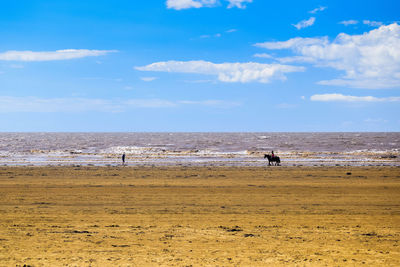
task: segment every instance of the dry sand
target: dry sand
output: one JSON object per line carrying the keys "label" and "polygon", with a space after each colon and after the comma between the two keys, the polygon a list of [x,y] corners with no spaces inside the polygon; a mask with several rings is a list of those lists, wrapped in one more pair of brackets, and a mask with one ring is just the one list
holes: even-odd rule
{"label": "dry sand", "polygon": [[64,266],[147,266],[168,265],[187,266],[216,265],[220,266],[313,265],[320,266],[369,265],[400,266],[400,167],[268,167],[264,168],[198,167],[188,168],[182,167],[154,168],[112,167],[1,167],[0,172],[0,266]]}

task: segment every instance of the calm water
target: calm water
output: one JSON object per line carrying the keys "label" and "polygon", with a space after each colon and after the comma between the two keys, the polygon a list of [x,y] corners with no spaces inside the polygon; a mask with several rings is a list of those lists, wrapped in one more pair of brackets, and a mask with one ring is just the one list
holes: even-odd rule
{"label": "calm water", "polygon": [[120,164],[120,155],[126,152],[128,165],[207,165],[262,166],[267,163],[263,158],[264,153],[268,153],[272,150],[281,157],[282,165],[387,165],[400,166],[400,133],[0,133],[0,165],[70,165],[74,164],[113,165]]}

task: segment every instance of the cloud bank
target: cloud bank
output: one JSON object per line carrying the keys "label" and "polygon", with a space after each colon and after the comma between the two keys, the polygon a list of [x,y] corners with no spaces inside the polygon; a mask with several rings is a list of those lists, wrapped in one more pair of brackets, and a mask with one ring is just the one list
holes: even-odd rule
{"label": "cloud bank", "polygon": [[142,108],[170,108],[182,106],[202,106],[218,108],[229,108],[242,105],[240,103],[220,100],[204,100],[200,101],[184,100],[175,101],[160,99],[104,99],[82,98],[53,98],[23,97],[0,96],[0,113],[21,112],[45,112],[43,113],[56,112],[76,113],[85,112],[125,112],[133,109]]}
{"label": "cloud bank", "polygon": [[345,86],[357,88],[374,89],[400,87],[400,27],[396,22],[390,25],[383,26],[360,35],[352,35],[341,33],[331,42],[327,37],[315,38],[303,38],[299,37],[280,42],[268,42],[255,44],[255,46],[270,49],[291,49],[295,55],[292,57],[280,59],[284,62],[298,62],[302,63],[306,62],[314,64],[317,67],[329,67],[345,73],[336,79],[321,81],[318,83],[324,85]]}
{"label": "cloud bank", "polygon": [[0,54],[0,60],[9,61],[48,61],[63,60],[67,60],[88,57],[105,55],[110,53],[117,52],[116,50],[98,50],[76,49],[64,49],[66,50],[46,51],[37,52],[31,51],[7,51]]}
{"label": "cloud bank", "polygon": [[355,96],[338,94],[334,93],[335,94],[317,94],[310,97],[310,100],[314,101],[327,102],[398,102],[400,101],[400,97],[387,97],[381,98],[370,96]]}
{"label": "cloud bank", "polygon": [[141,71],[176,72],[177,73],[189,73],[209,75],[216,75],[219,81],[226,82],[240,82],[244,83],[251,82],[256,82],[267,83],[274,79],[282,80],[286,79],[285,73],[305,71],[303,67],[293,66],[278,64],[263,64],[251,62],[245,63],[224,63],[218,64],[201,60],[197,61],[169,61],[152,63],[146,66],[138,67],[134,68]]}

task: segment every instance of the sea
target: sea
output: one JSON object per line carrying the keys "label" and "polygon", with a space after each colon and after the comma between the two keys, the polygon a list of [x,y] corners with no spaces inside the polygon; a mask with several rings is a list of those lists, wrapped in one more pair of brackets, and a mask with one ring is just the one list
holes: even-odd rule
{"label": "sea", "polygon": [[121,155],[126,153],[126,165],[131,166],[268,166],[268,162],[263,156],[272,152],[281,159],[281,166],[400,166],[400,132],[394,132],[379,133],[373,132],[326,132],[279,133],[275,132],[204,133],[77,133],[44,133],[0,133],[0,166],[109,166],[118,166],[122,164]]}

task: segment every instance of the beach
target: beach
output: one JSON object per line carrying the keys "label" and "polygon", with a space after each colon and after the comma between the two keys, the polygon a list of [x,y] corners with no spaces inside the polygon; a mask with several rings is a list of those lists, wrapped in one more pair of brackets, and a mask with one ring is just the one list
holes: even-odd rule
{"label": "beach", "polygon": [[155,266],[162,265],[185,266],[239,266],[335,265],[400,266],[400,168],[396,166],[268,166],[261,167],[165,166],[148,167],[95,166],[15,166],[0,168],[0,266]]}

